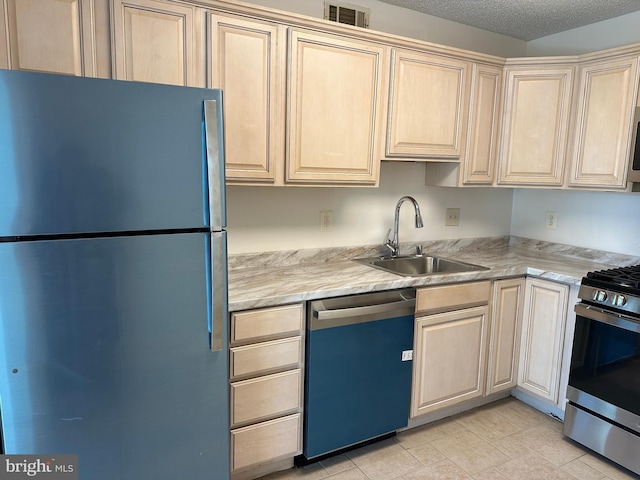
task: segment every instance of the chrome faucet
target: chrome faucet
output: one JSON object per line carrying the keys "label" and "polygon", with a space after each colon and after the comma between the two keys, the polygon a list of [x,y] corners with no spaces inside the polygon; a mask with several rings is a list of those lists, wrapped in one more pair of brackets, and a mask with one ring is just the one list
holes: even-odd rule
{"label": "chrome faucet", "polygon": [[391,257],[394,258],[399,256],[400,247],[398,235],[399,225],[399,214],[401,206],[405,200],[410,200],[413,204],[415,212],[415,228],[423,228],[423,223],[418,203],[412,196],[402,196],[397,203],[395,211],[393,238],[389,239],[391,231],[390,229],[385,240],[385,245],[391,252]]}

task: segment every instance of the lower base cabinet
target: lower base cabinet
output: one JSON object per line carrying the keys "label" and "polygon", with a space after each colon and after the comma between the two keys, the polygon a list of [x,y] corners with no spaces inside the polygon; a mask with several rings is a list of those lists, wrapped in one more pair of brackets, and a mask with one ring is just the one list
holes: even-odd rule
{"label": "lower base cabinet", "polygon": [[487,372],[487,383],[486,394],[489,395],[513,388],[517,383],[523,308],[524,302],[525,279],[523,277],[493,281],[491,306],[492,304],[489,350]]}
{"label": "lower base cabinet", "polygon": [[488,333],[490,281],[427,288],[418,290],[416,306],[417,311],[415,323],[411,418],[484,395],[486,364],[486,348]]}
{"label": "lower base cabinet", "polygon": [[559,404],[560,378],[562,367],[562,359],[567,313],[569,286],[534,278],[527,278],[520,352],[520,364],[518,380],[518,386],[525,391],[555,404]]}
{"label": "lower base cabinet", "polygon": [[232,477],[243,474],[255,467],[295,456],[302,452],[302,439],[304,331],[304,303],[232,313],[231,319],[230,378],[231,426],[231,465]]}

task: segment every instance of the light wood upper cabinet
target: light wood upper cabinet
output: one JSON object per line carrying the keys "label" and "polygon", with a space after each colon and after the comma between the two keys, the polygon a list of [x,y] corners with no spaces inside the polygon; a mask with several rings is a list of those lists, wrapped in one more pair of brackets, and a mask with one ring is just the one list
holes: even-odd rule
{"label": "light wood upper cabinet", "polygon": [[577,108],[575,114],[575,135],[572,146],[569,185],[573,186],[613,188],[626,189],[626,175],[628,163],[629,142],[632,135],[632,127],[638,80],[638,57],[624,59],[603,61],[581,66],[578,71],[579,79]]}
{"label": "light wood upper cabinet", "polygon": [[498,183],[504,185],[559,186],[563,185],[564,163],[566,153],[574,67],[570,66],[529,66],[523,67],[512,66],[506,68],[506,92],[504,110],[504,119],[500,151],[499,178]]}
{"label": "light wood upper cabinet", "polygon": [[495,179],[495,172],[497,165],[498,144],[501,121],[501,104],[503,89],[503,68],[474,64],[473,69],[471,95],[469,106],[469,123],[462,169],[462,184],[492,184]]}
{"label": "light wood upper cabinet", "polygon": [[525,278],[517,278],[495,281],[493,285],[493,294],[490,333],[487,385],[487,395],[512,388],[517,384],[522,319],[525,290]]}
{"label": "light wood upper cabinet", "polygon": [[440,56],[401,50],[393,50],[389,107],[386,137],[386,157],[459,158],[462,152],[466,129],[469,89],[470,66],[468,62]]}
{"label": "light wood upper cabinet", "polygon": [[568,286],[538,279],[527,278],[520,353],[520,361],[518,381],[518,385],[525,390],[555,403],[559,401],[558,396],[566,318],[567,300],[569,291]]}
{"label": "light wood upper cabinet", "polygon": [[95,0],[0,0],[0,34],[5,30],[3,37],[0,41],[0,66],[17,70],[25,70],[86,76],[96,76]]}
{"label": "light wood upper cabinet", "polygon": [[284,98],[285,94],[284,77],[284,27],[273,24],[209,14],[208,42],[210,86],[223,89],[225,109],[226,182],[275,183],[279,168],[283,171],[284,147]]}
{"label": "light wood upper cabinet", "polygon": [[196,19],[196,7],[186,4],[171,3],[158,0],[112,0],[112,35],[114,62],[114,75],[116,79],[189,86],[204,86],[198,75],[196,63],[198,45]]}
{"label": "light wood upper cabinet", "polygon": [[375,44],[292,29],[289,34],[288,73],[287,139],[287,182],[294,183],[378,185],[380,156],[378,150],[385,80],[386,48]]}

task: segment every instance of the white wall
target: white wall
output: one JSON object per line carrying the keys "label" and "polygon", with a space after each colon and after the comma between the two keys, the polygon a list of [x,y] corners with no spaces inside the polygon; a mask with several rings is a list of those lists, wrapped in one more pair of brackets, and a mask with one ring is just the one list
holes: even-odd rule
{"label": "white wall", "polygon": [[[522,189],[514,192],[511,232],[513,235],[590,248],[640,256],[640,193],[604,193]],[[551,230],[544,227],[546,211],[557,212],[557,230]]]}
{"label": "white wall", "polygon": [[[388,33],[451,46],[499,56],[524,56],[526,52],[526,42],[516,39],[414,11],[389,5],[376,0],[337,0],[343,2],[369,8],[371,12],[370,23],[370,29]],[[324,12],[324,0],[246,0],[250,3],[322,19]]]}
{"label": "white wall", "polygon": [[[227,187],[228,209],[229,254],[339,246],[370,245],[382,243],[387,232],[393,225],[396,202],[404,195],[412,195],[418,201],[424,221],[424,229],[414,228],[413,208],[406,201],[401,208],[400,235],[401,242],[508,235],[510,230],[512,199],[512,189],[467,189],[428,187],[424,185],[424,164],[383,162],[380,188],[249,187]],[[461,208],[460,224],[457,228],[444,226],[446,207]],[[320,232],[320,210],[333,210],[333,231]]]}
{"label": "white wall", "polygon": [[636,43],[640,43],[640,11],[599,22],[593,24],[540,38],[527,43],[527,55],[531,56],[552,55],[566,55],[579,54]]}

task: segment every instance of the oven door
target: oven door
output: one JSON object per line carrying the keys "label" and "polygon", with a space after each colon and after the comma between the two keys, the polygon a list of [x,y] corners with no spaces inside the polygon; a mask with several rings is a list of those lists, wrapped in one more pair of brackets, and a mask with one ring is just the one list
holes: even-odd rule
{"label": "oven door", "polygon": [[640,433],[640,321],[631,317],[580,303],[575,306],[576,322],[567,396],[571,402],[636,432]]}

